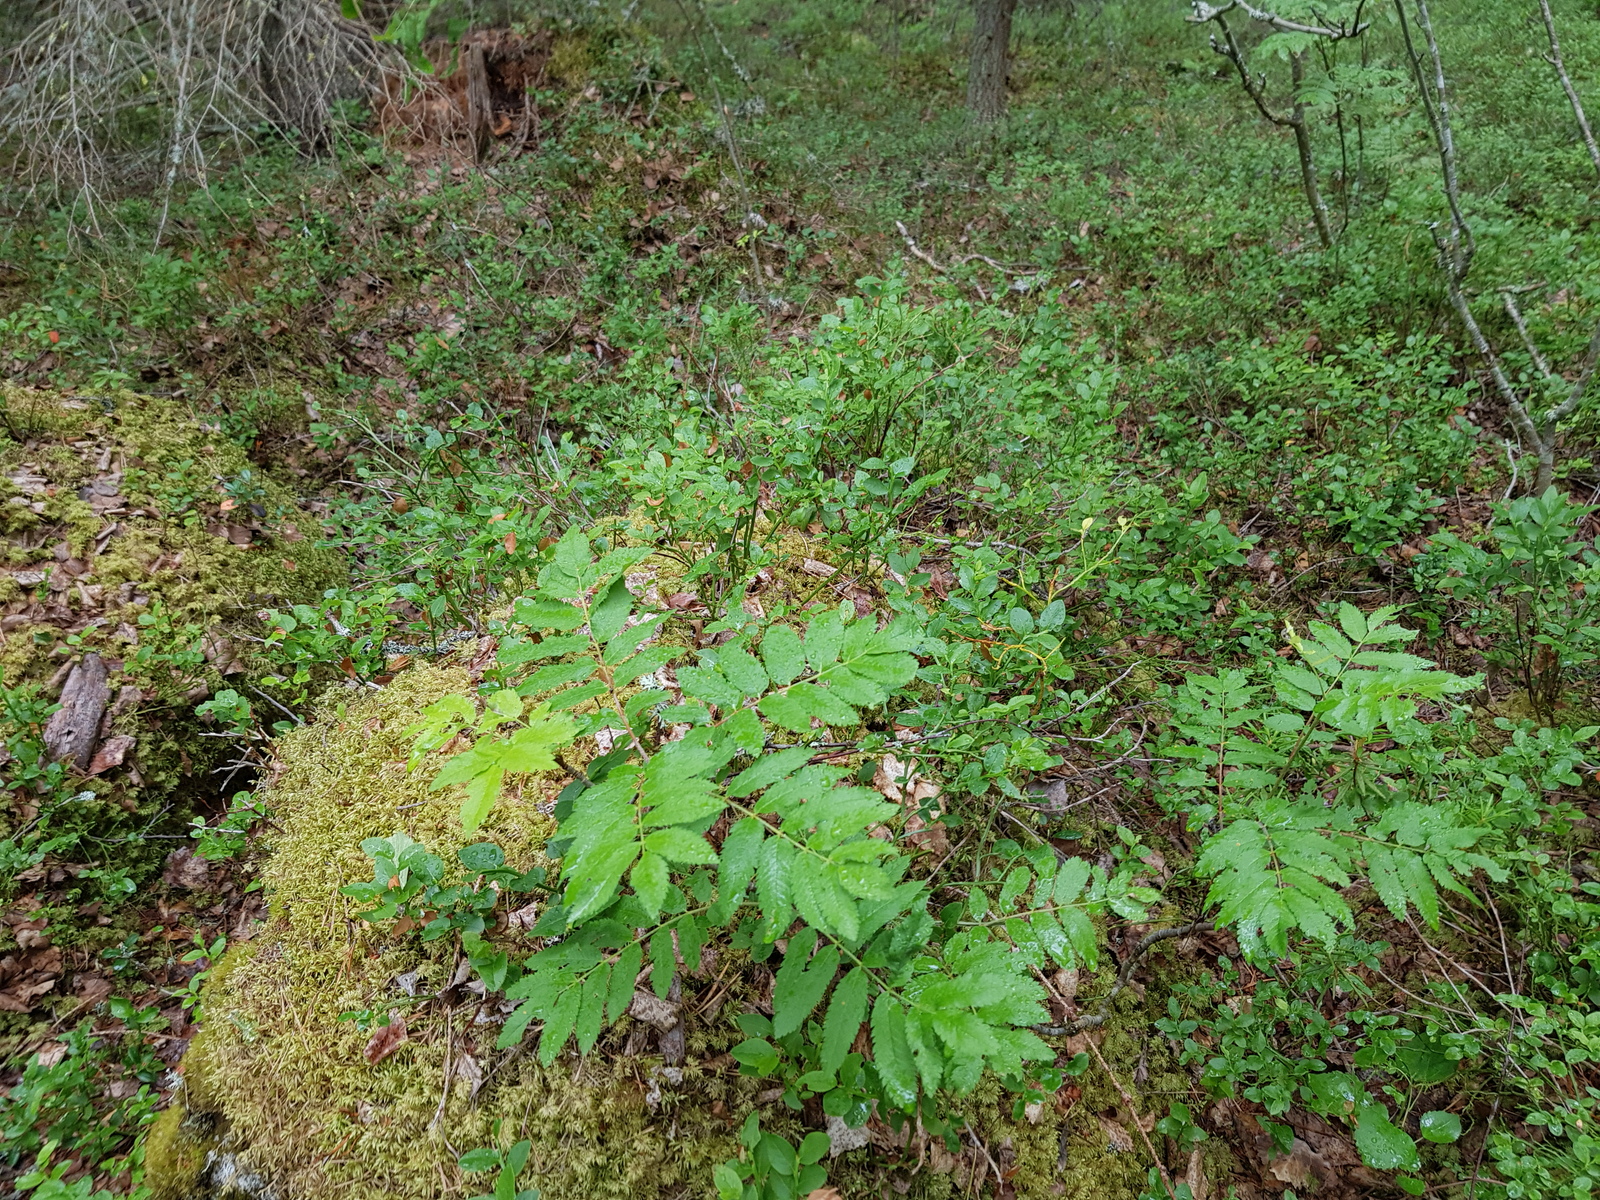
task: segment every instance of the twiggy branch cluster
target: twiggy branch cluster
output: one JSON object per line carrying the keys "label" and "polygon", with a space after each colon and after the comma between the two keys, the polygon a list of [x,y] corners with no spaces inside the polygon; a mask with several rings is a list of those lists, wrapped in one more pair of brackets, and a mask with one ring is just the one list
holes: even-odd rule
{"label": "twiggy branch cluster", "polygon": [[1222,5],[1212,5],[1200,0],[1193,0],[1193,11],[1188,20],[1193,23],[1201,24],[1224,17],[1228,13],[1239,9],[1251,19],[1281,32],[1300,33],[1340,40],[1357,37],[1369,27],[1370,23],[1357,19],[1347,24],[1309,25],[1286,19],[1275,13],[1255,7],[1240,0],[1234,0]]}
{"label": "twiggy branch cluster", "polygon": [[333,0],[56,0],[8,55],[9,86],[0,95],[0,127],[5,130],[4,150],[17,180],[49,200],[75,200],[82,221],[96,229],[103,200],[113,186],[143,182],[160,187],[164,212],[175,183],[185,172],[203,182],[218,145],[248,146],[261,122],[299,135],[310,149],[326,140],[329,106],[341,97],[370,95],[381,73],[401,68],[364,26],[344,19]]}
{"label": "twiggy branch cluster", "polygon": [[[1522,288],[1500,288],[1502,304],[1541,378],[1537,389],[1551,398],[1565,392],[1555,403],[1541,404],[1532,396],[1520,396],[1491,341],[1474,315],[1465,287],[1476,251],[1475,239],[1464,214],[1460,188],[1457,149],[1451,125],[1451,107],[1439,46],[1426,0],[1413,0],[1414,12],[1408,12],[1406,0],[1395,0],[1407,55],[1440,162],[1449,219],[1447,228],[1431,225],[1448,299],[1482,360],[1518,434],[1537,459],[1532,491],[1540,494],[1553,483],[1559,437],[1559,423],[1574,412],[1586,394],[1600,360],[1600,324],[1596,327],[1575,381],[1569,383],[1553,370],[1548,359],[1535,343],[1515,297]],[[1582,126],[1587,129],[1582,107],[1563,68],[1559,70]],[[1426,54],[1418,48],[1411,29],[1413,17]],[[1553,23],[1548,24],[1552,46],[1559,55]],[[1541,0],[1549,23],[1548,6]]]}
{"label": "twiggy branch cluster", "polygon": [[1307,50],[1294,50],[1289,53],[1293,104],[1287,115],[1275,112],[1267,102],[1265,75],[1252,74],[1234,32],[1226,18],[1228,13],[1239,10],[1252,20],[1280,32],[1301,34],[1339,41],[1359,37],[1371,24],[1358,18],[1347,24],[1309,25],[1285,19],[1277,14],[1236,0],[1223,5],[1213,5],[1201,0],[1193,0],[1189,22],[1197,24],[1214,23],[1220,32],[1209,39],[1211,50],[1232,62],[1242,86],[1262,116],[1273,124],[1291,129],[1295,139],[1304,193],[1311,209],[1320,244],[1326,249],[1333,245],[1334,235],[1328,207],[1320,189],[1304,103],[1301,98]]}

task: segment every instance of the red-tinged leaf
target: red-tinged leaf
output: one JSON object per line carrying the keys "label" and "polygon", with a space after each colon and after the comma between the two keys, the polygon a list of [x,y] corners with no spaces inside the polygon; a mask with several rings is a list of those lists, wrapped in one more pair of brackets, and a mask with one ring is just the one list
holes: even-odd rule
{"label": "red-tinged leaf", "polygon": [[408,1030],[403,1017],[397,1012],[390,1012],[390,1023],[375,1030],[366,1045],[364,1055],[369,1064],[376,1065],[394,1053],[408,1040]]}
{"label": "red-tinged leaf", "polygon": [[58,344],[60,340],[60,335],[58,331],[51,330],[46,334],[51,344]]}

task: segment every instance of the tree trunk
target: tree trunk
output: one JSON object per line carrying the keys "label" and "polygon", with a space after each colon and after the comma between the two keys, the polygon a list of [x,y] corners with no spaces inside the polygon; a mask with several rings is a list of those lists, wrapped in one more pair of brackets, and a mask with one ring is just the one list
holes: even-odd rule
{"label": "tree trunk", "polygon": [[1328,211],[1320,190],[1306,119],[1304,102],[1299,99],[1300,89],[1304,79],[1304,63],[1305,51],[1290,54],[1292,82],[1296,98],[1293,110],[1288,122],[1294,132],[1302,178],[1303,189],[1312,212],[1320,243],[1324,249],[1331,248],[1334,240]]}
{"label": "tree trunk", "polygon": [[1009,61],[1009,48],[1012,20],[1017,0],[975,0],[975,26],[971,50],[967,104],[975,119],[981,122],[991,122],[1003,116],[1006,110],[1006,89]]}

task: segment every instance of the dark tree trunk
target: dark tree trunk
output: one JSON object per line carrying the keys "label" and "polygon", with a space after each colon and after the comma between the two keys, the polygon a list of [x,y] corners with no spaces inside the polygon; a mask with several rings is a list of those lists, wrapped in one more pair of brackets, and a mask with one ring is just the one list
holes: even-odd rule
{"label": "dark tree trunk", "polygon": [[971,50],[967,104],[975,119],[982,122],[990,122],[1003,116],[1006,110],[1006,90],[1009,61],[1009,48],[1012,20],[1017,0],[975,0],[975,26]]}
{"label": "dark tree trunk", "polygon": [[301,152],[309,156],[319,155],[327,146],[326,114],[323,107],[326,98],[305,71],[307,62],[314,62],[316,51],[329,52],[330,46],[312,47],[294,34],[278,5],[266,9],[262,19],[260,57],[257,65],[261,87],[271,121],[286,136],[298,136]]}

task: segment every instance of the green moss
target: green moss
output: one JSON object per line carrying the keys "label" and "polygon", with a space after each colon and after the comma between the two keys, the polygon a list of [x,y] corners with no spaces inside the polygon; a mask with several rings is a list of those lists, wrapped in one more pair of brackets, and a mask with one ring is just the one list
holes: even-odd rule
{"label": "green moss", "polygon": [[[430,1006],[407,1008],[408,1043],[374,1067],[363,1056],[369,1035],[341,1013],[405,1005],[393,982],[401,972],[419,971],[422,990],[447,982],[449,948],[443,944],[389,946],[353,922],[354,907],[337,888],[370,872],[360,839],[401,829],[446,855],[462,844],[454,797],[426,790],[431,771],[406,772],[407,727],[419,709],[441,694],[469,686],[463,671],[424,665],[403,675],[383,692],[351,704],[335,692],[319,722],[287,737],[270,801],[281,822],[264,875],[271,899],[273,923],[206,988],[203,1031],[185,1058],[184,1109],[225,1125],[245,1167],[264,1173],[283,1194],[402,1197],[457,1194],[469,1186],[454,1166],[457,1151],[492,1142],[494,1122],[504,1123],[503,1137],[529,1137],[548,1198],[669,1195],[702,1185],[710,1164],[731,1155],[752,1084],[691,1060],[681,1090],[667,1090],[658,1114],[645,1103],[640,1062],[561,1059],[547,1070],[522,1055],[506,1062],[475,1106],[466,1082],[454,1083],[437,1128],[446,1057],[470,1052],[486,1071],[493,1066],[495,1026],[468,1026],[472,1007],[450,1015]],[[499,804],[482,833],[500,842],[513,862],[533,862],[552,826],[536,803],[552,799],[562,780],[535,776]],[[709,1107],[723,1099],[723,1116]]]}
{"label": "green moss", "polygon": [[[185,408],[165,399],[118,391],[94,405],[54,393],[5,387],[5,409],[30,413],[28,441],[0,437],[0,471],[8,494],[0,496],[5,521],[0,566],[58,569],[54,548],[64,543],[67,555],[86,563],[89,571],[60,596],[67,609],[81,612],[81,648],[118,661],[133,656],[128,633],[145,634],[138,616],[157,611],[176,630],[192,624],[223,633],[231,622],[250,621],[262,606],[312,598],[345,578],[343,559],[335,552],[314,548],[315,522],[297,508],[292,493],[271,479],[262,480],[264,517],[257,540],[244,546],[206,530],[218,522],[223,485],[251,467],[242,450],[195,422]],[[48,678],[57,668],[56,643],[40,620],[6,639],[0,658],[8,682]],[[100,515],[78,492],[98,478],[115,479],[121,484],[122,510]],[[178,508],[180,498],[162,490],[163,474],[180,463],[203,487],[192,506]],[[8,475],[23,468],[44,479],[43,492],[30,497],[43,511],[9,502],[23,497]],[[20,600],[25,594],[10,575],[0,575],[0,602]],[[144,681],[159,690],[166,679],[157,674]],[[208,684],[220,686],[220,675],[202,670]]]}
{"label": "green moss", "polygon": [[217,1144],[215,1121],[207,1115],[196,1116],[180,1103],[176,1103],[163,1112],[145,1136],[145,1181],[151,1190],[151,1200],[185,1200],[203,1194],[201,1178],[208,1156]]}

